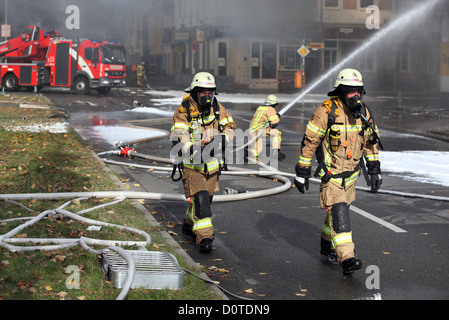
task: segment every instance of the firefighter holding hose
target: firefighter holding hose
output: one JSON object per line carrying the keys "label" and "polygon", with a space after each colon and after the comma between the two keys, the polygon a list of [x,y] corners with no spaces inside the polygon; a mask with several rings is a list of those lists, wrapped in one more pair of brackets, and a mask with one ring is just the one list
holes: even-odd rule
{"label": "firefighter holding hose", "polygon": [[366,178],[371,187],[371,192],[377,192],[382,183],[378,147],[382,148],[378,134],[378,129],[374,122],[371,112],[363,101],[365,93],[362,74],[354,69],[344,69],[339,74],[334,86],[334,90],[328,93],[330,99],[322,103],[316,110],[307,125],[301,145],[299,160],[295,168],[296,173],[295,184],[299,191],[303,193],[308,190],[312,159],[315,154],[319,164],[314,176],[321,177],[320,194],[320,207],[326,210],[326,216],[321,234],[321,254],[327,257],[330,262],[337,261],[342,266],[344,274],[350,274],[362,267],[362,261],[355,256],[355,246],[352,240],[352,231],[350,223],[349,206],[355,199],[355,187],[360,169],[365,169],[365,160],[367,171]]}
{"label": "firefighter holding hose", "polygon": [[[277,129],[277,127],[280,121],[280,114],[276,111],[276,107],[279,105],[277,95],[269,94],[265,100],[264,104],[258,107],[254,115],[249,128],[251,140],[260,134],[260,130],[265,130],[265,134],[266,138],[271,139],[270,143],[272,155],[277,156],[279,161],[285,160],[285,154],[280,151],[281,147],[281,131]],[[263,138],[257,138],[255,142],[250,145],[249,150],[249,155],[257,160],[263,149]]]}
{"label": "firefighter holding hose", "polygon": [[212,222],[211,204],[214,192],[218,190],[218,183],[220,172],[224,164],[225,147],[234,137],[234,130],[236,126],[231,116],[224,107],[215,97],[216,93],[216,85],[214,76],[206,72],[199,72],[193,78],[190,87],[184,90],[189,94],[184,96],[182,103],[174,112],[170,138],[173,144],[171,155],[174,158],[182,159],[182,179],[186,198],[190,200],[183,225],[183,232],[193,237],[199,246],[200,252],[210,252],[212,248],[212,242],[214,238],[214,232]]}

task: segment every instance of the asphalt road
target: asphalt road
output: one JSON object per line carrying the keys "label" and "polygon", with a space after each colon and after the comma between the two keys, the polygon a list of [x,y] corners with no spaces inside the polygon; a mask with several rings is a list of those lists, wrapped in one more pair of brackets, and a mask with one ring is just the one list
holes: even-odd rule
{"label": "asphalt road", "polygon": [[[371,296],[379,292],[384,300],[409,299],[449,299],[449,274],[446,269],[449,262],[448,232],[449,228],[449,206],[447,202],[385,194],[373,194],[359,190],[351,212],[351,222],[357,255],[364,263],[363,267],[352,275],[343,276],[340,265],[328,263],[319,253],[320,234],[325,212],[319,207],[319,184],[311,183],[310,190],[303,196],[295,188],[272,196],[232,202],[214,202],[212,208],[215,231],[214,250],[208,254],[201,254],[189,238],[182,234],[181,227],[187,204],[182,202],[151,200],[144,205],[160,223],[167,226],[173,237],[194,260],[207,268],[209,276],[230,292],[250,299],[295,300],[348,300]],[[68,121],[75,129],[99,124],[98,118],[107,124],[126,122],[141,126],[169,130],[171,124],[167,118],[156,114],[136,114],[124,111],[131,108],[135,98],[149,104],[148,96],[129,91],[113,90],[109,96],[78,96],[64,92],[42,92],[71,115]],[[279,170],[293,173],[304,128],[315,106],[296,104],[284,115],[279,128],[283,131],[283,150],[287,159],[279,163]],[[377,117],[385,148],[390,151],[417,150],[430,150],[449,151],[449,143],[413,135],[395,133],[395,118],[380,109]],[[123,166],[109,166],[126,180],[131,190],[182,194],[182,182],[171,182],[168,173],[160,173]],[[405,180],[395,175],[384,173],[382,189],[428,195],[449,196],[449,188]],[[280,186],[274,179],[252,176],[232,176],[223,174],[220,179],[220,195],[225,187],[254,191]],[[257,105],[239,104],[225,104],[240,128],[247,128]],[[168,157],[170,146],[168,138],[137,143],[137,152],[145,154]],[[99,153],[112,148],[92,135],[89,141]],[[114,160],[155,165],[149,160],[113,157]],[[361,214],[365,212],[380,219],[376,221]],[[362,176],[357,185],[366,186]],[[383,131],[383,122],[391,128]],[[252,166],[237,165],[243,168],[254,168]],[[406,122],[407,126],[413,128],[413,124]]]}

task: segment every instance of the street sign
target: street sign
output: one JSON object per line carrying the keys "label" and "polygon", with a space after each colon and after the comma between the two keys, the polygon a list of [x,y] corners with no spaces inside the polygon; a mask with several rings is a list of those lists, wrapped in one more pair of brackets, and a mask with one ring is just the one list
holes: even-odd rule
{"label": "street sign", "polygon": [[192,41],[191,46],[192,50],[198,50],[199,48],[199,42],[197,40],[193,40],[195,41]]}
{"label": "street sign", "polygon": [[11,37],[11,25],[7,24],[2,24],[1,27],[1,37]]}
{"label": "street sign", "polygon": [[324,47],[324,43],[311,43],[306,46],[310,49],[323,49]]}
{"label": "street sign", "polygon": [[297,51],[299,55],[301,55],[302,58],[305,58],[310,52],[310,51],[304,44],[302,47],[297,50],[299,51]]}

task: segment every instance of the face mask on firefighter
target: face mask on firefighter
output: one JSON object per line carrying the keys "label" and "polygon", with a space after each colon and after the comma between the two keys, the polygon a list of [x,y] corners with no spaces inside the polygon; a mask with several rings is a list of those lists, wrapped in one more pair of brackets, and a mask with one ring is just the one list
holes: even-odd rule
{"label": "face mask on firefighter", "polygon": [[202,109],[207,108],[212,106],[214,96],[214,92],[209,90],[204,90],[206,91],[199,91],[197,94],[197,100],[199,105]]}
{"label": "face mask on firefighter", "polygon": [[360,116],[360,112],[362,105],[363,95],[364,91],[362,90],[352,90],[345,93],[345,103],[351,111],[353,115],[356,119],[361,117]]}

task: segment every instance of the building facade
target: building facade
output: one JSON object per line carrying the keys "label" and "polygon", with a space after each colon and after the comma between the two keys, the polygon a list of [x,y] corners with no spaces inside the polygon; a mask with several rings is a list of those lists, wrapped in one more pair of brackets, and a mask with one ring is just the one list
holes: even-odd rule
{"label": "building facade", "polygon": [[[152,0],[155,4],[148,17],[147,32],[149,58],[158,68],[157,72],[172,76],[176,84],[184,85],[190,81],[193,74],[200,71],[208,71],[215,75],[221,90],[244,89],[263,89],[280,92],[298,89],[298,70],[303,75],[302,80],[306,85],[343,60],[352,52],[367,42],[395,19],[399,19],[422,1],[408,0],[229,0]],[[447,62],[449,35],[443,31],[449,15],[445,1],[421,19],[411,21],[363,52],[344,66],[358,68],[370,84],[371,91],[399,95],[425,90],[433,92],[449,90],[447,82],[449,75],[444,63]],[[304,59],[298,51],[304,45],[309,49]],[[316,90],[328,90],[332,84],[330,80]]]}

